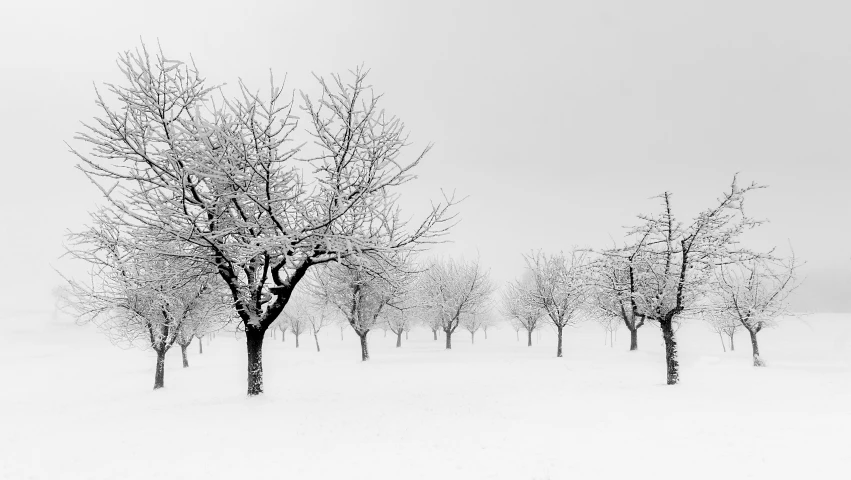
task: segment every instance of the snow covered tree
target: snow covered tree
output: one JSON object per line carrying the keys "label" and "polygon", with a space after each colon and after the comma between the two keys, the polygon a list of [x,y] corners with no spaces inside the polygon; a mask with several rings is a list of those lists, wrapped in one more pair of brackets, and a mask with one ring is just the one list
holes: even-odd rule
{"label": "snow covered tree", "polygon": [[463,316],[472,314],[484,308],[494,288],[489,278],[489,273],[483,270],[478,260],[472,261],[449,259],[433,260],[421,275],[420,289],[429,303],[425,307],[426,313],[440,321],[440,327],[446,335],[446,349],[451,349],[451,341],[452,335],[461,323]]}
{"label": "snow covered tree", "polygon": [[643,269],[647,264],[641,256],[646,238],[646,236],[628,248],[604,250],[596,261],[591,264],[593,275],[593,291],[590,301],[590,309],[596,320],[608,330],[615,328],[609,321],[613,318],[621,320],[630,332],[630,351],[638,350],[638,331],[645,323],[645,317],[640,314],[637,302],[640,292]]}
{"label": "snow covered tree", "polygon": [[[219,280],[214,277],[209,276],[196,280],[194,288],[198,290],[186,290],[181,292],[181,301],[188,307],[187,312],[179,326],[176,343],[180,346],[184,369],[189,367],[187,351],[193,339],[197,338],[200,344],[202,337],[224,328],[229,322],[228,314],[230,309]],[[203,353],[202,346],[201,349],[199,353]]]}
{"label": "snow covered tree", "polygon": [[65,305],[80,323],[93,323],[110,338],[113,343],[124,346],[143,344],[155,351],[156,359],[154,389],[164,388],[164,367],[166,354],[180,336],[182,329],[191,330],[193,324],[203,321],[218,321],[220,318],[204,318],[215,311],[222,297],[216,294],[213,273],[181,258],[175,244],[170,244],[171,254],[151,253],[138,247],[140,231],[129,234],[116,226],[115,219],[105,210],[92,215],[92,225],[85,230],[69,236],[74,245],[67,250],[70,255],[90,264],[90,279],[84,282],[67,278]]}
{"label": "snow covered tree", "polygon": [[402,344],[402,334],[410,331],[414,318],[411,311],[401,308],[392,307],[387,309],[383,315],[385,325],[386,323],[388,329],[396,335],[396,347],[399,348]]}
{"label": "snow covered tree", "polygon": [[[405,162],[406,136],[401,120],[387,115],[379,104],[380,97],[366,84],[367,70],[354,70],[348,82],[335,75],[331,83],[317,76],[323,94],[317,99],[301,96],[315,154],[291,145],[299,124],[280,87],[270,78],[269,96],[262,96],[239,81],[236,98],[226,98],[222,90],[207,86],[195,66],[141,49],[120,54],[118,63],[124,83],[106,85],[118,107],[113,107],[98,90],[96,103],[102,113],[75,138],[91,149],[88,154],[73,148],[82,171],[101,189],[121,226],[145,225],[160,237],[182,242],[181,253],[199,263],[212,266],[227,286],[246,335],[248,395],[262,394],[262,344],[265,332],[282,313],[294,289],[311,267],[340,260],[355,253],[381,254],[432,241],[447,231],[452,198],[434,205],[422,221],[410,227],[400,220],[397,188],[413,178],[412,171],[429,151],[428,147]],[[152,243],[145,248],[154,251],[160,244]]]}
{"label": "snow covered tree", "polygon": [[761,187],[755,184],[740,188],[735,177],[729,191],[724,193],[714,206],[701,212],[688,224],[681,223],[673,213],[670,193],[666,192],[659,197],[662,201],[662,212],[658,215],[640,215],[641,223],[629,232],[628,238],[638,239],[637,243],[623,247],[623,252],[638,252],[636,257],[641,263],[635,282],[637,286],[632,296],[635,301],[636,317],[656,322],[660,327],[665,345],[666,355],[667,382],[670,386],[679,382],[679,370],[674,327],[683,314],[697,311],[701,306],[713,270],[717,264],[735,262],[754,256],[750,252],[738,245],[740,234],[762,223],[745,215],[743,207],[745,197],[750,192]]}
{"label": "snow covered tree", "polygon": [[471,343],[475,344],[475,333],[482,328],[486,321],[486,316],[478,312],[475,312],[465,315],[461,318],[461,324],[471,335]]}
{"label": "snow covered tree", "polygon": [[311,292],[315,299],[338,310],[346,319],[360,339],[362,361],[370,360],[366,335],[383,321],[382,312],[392,304],[401,301],[399,296],[400,288],[399,284],[394,282],[393,265],[383,265],[364,256],[350,256],[345,260],[324,266],[320,269],[315,270],[311,278]]}
{"label": "snow covered tree", "polygon": [[270,327],[276,329],[281,333],[282,342],[285,342],[285,334],[289,327],[288,318],[284,315],[280,315],[276,321]]}
{"label": "snow covered tree", "polygon": [[292,332],[295,338],[295,347],[300,348],[300,335],[309,329],[309,320],[308,322],[306,311],[300,308],[294,308],[289,311],[285,310],[284,314],[287,318],[287,323],[291,332]]}
{"label": "snow covered tree", "polygon": [[502,304],[502,309],[503,313],[515,327],[519,333],[519,328],[523,328],[527,333],[527,346],[532,347],[532,334],[541,327],[543,318],[546,314],[540,307],[527,300],[530,295],[533,287],[531,283],[531,277],[528,274],[519,280],[511,283],[507,285],[503,293]]}
{"label": "snow covered tree", "polygon": [[707,311],[700,314],[702,320],[706,322],[713,331],[718,334],[721,341],[723,351],[726,352],[726,345],[723,336],[726,335],[729,339],[731,351],[734,351],[734,335],[742,326],[738,321],[726,315],[711,311]]}
{"label": "snow covered tree", "polygon": [[577,314],[585,305],[589,287],[588,273],[584,254],[574,250],[568,257],[563,254],[549,255],[539,252],[525,257],[532,279],[530,286],[519,299],[527,303],[533,309],[537,309],[545,313],[546,317],[557,331],[557,357],[562,357],[563,333],[564,327],[575,324],[579,318]]}
{"label": "snow covered tree", "polygon": [[787,259],[775,259],[768,255],[760,255],[741,262],[719,264],[715,271],[713,294],[717,309],[713,314],[718,316],[728,328],[732,348],[732,335],[739,324],[748,331],[751,341],[754,366],[765,366],[764,362],[760,356],[757,335],[763,328],[775,326],[779,317],[791,314],[787,299],[797,286],[796,271],[799,265],[796,261],[794,255]]}
{"label": "snow covered tree", "polygon": [[[495,326],[495,322],[492,315],[484,315],[481,322],[481,327],[480,327],[483,332],[485,340],[488,338],[487,333],[489,328]],[[519,330],[518,332],[518,338],[519,336]]]}

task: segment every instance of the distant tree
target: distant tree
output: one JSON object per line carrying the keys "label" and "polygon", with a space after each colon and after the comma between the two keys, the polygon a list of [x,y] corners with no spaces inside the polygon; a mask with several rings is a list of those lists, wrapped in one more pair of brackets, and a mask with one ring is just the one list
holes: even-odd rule
{"label": "distant tree", "polygon": [[[231,304],[244,326],[248,363],[248,395],[262,394],[262,344],[266,331],[282,313],[294,289],[310,268],[357,254],[378,255],[430,242],[446,232],[451,218],[447,213],[454,200],[434,205],[421,222],[408,229],[400,219],[398,187],[414,178],[412,173],[430,147],[405,160],[407,141],[402,121],[386,114],[379,104],[380,97],[366,82],[367,70],[356,69],[347,80],[335,75],[330,83],[317,76],[322,92],[320,98],[301,97],[313,153],[293,144],[299,125],[282,87],[271,79],[268,98],[240,82],[236,98],[223,98],[221,89],[207,86],[194,65],[167,58],[160,51],[152,56],[144,46],[139,50],[121,53],[118,63],[124,82],[106,86],[114,103],[96,93],[100,114],[75,139],[91,149],[88,155],[75,149],[80,169],[98,186],[115,212],[114,219],[123,226],[145,225],[160,237],[180,242],[185,255],[214,269],[229,288]],[[154,242],[144,248],[154,252],[162,243]]]}
{"label": "distant tree", "polygon": [[643,257],[645,243],[648,239],[649,231],[645,231],[643,237],[633,244],[622,249],[611,249],[603,251],[599,258],[591,264],[594,279],[592,283],[594,287],[590,303],[592,315],[608,332],[617,327],[611,324],[611,318],[621,320],[630,332],[630,351],[638,350],[638,331],[645,323],[646,318],[640,313],[637,302],[642,292],[642,281],[647,263]]}
{"label": "distant tree", "polygon": [[[487,333],[489,328],[494,327],[495,323],[491,315],[484,315],[482,320],[481,327],[482,332],[483,330],[485,340],[487,340]],[[518,336],[519,338],[519,331]]]}
{"label": "distant tree", "polygon": [[546,314],[542,309],[527,300],[532,288],[530,276],[526,275],[519,280],[508,284],[503,294],[502,303],[502,307],[503,315],[505,315],[518,332],[521,327],[526,330],[528,339],[527,346],[532,347],[532,333],[541,327],[543,318]]}
{"label": "distant tree", "polygon": [[486,316],[478,312],[472,312],[468,314],[463,316],[461,320],[461,324],[466,330],[470,332],[471,336],[471,343],[475,344],[475,334],[478,330],[482,328],[486,321]]}
{"label": "distant tree", "polygon": [[740,262],[719,264],[715,271],[714,285],[713,291],[718,308],[716,313],[728,327],[732,350],[732,335],[737,325],[743,326],[749,333],[752,347],[753,365],[759,367],[766,365],[760,356],[757,335],[763,328],[775,326],[778,318],[785,315],[790,315],[788,296],[798,287],[796,271],[799,266],[793,254],[789,259],[775,259],[768,255],[762,255]]}
{"label": "distant tree", "polygon": [[212,273],[181,257],[179,250],[174,244],[170,245],[171,255],[161,254],[167,247],[163,246],[160,253],[152,253],[138,247],[139,231],[129,234],[117,226],[114,218],[106,210],[92,215],[92,224],[87,230],[69,235],[73,245],[67,251],[71,255],[90,264],[90,279],[84,282],[66,278],[65,308],[81,323],[93,323],[116,344],[122,346],[137,345],[141,342],[156,352],[156,363],[154,389],[164,388],[164,366],[166,353],[178,339],[185,325],[199,322],[219,299],[210,278]]}
{"label": "distant tree", "polygon": [[285,334],[289,327],[289,321],[286,315],[283,315],[278,317],[271,327],[281,332],[282,342],[285,342]]}
{"label": "distant tree", "polygon": [[318,334],[324,327],[332,325],[334,322],[329,306],[321,303],[317,304],[316,303],[305,309],[304,318],[306,318],[315,341],[317,352],[321,352],[318,338]]}
{"label": "distant tree", "polygon": [[[221,281],[210,275],[199,279],[193,287],[199,291],[192,290],[181,292],[183,296],[181,300],[188,308],[183,320],[180,324],[177,335],[177,342],[181,349],[183,368],[189,367],[187,350],[193,339],[197,338],[200,346],[202,337],[224,328],[229,322],[228,314],[230,309]],[[204,353],[201,347],[199,353]]]}
{"label": "distant tree", "polygon": [[574,250],[568,257],[563,254],[549,255],[539,252],[525,257],[532,279],[530,286],[520,300],[526,302],[533,309],[538,309],[546,314],[546,317],[557,331],[557,357],[562,357],[563,333],[564,327],[575,324],[579,318],[577,314],[585,305],[589,290],[589,282],[584,253]]}
{"label": "distant tree", "polygon": [[290,331],[292,332],[295,338],[295,344],[296,348],[300,348],[299,336],[310,329],[310,323],[307,317],[308,315],[305,309],[299,308],[295,308],[290,311],[285,311],[284,313],[287,318]]}
{"label": "distant tree", "polygon": [[346,319],[360,339],[362,361],[370,360],[366,335],[384,319],[380,316],[384,310],[394,303],[401,301],[399,296],[400,286],[394,282],[394,270],[398,265],[385,265],[365,257],[350,257],[338,263],[326,265],[320,270],[316,270],[311,278],[311,290],[313,297],[339,311]]}
{"label": "distant tree", "polygon": [[392,307],[385,310],[383,314],[384,322],[388,329],[396,335],[396,347],[398,348],[402,346],[402,334],[406,333],[410,330],[414,320],[412,313],[401,308]]}
{"label": "distant tree", "polygon": [[493,287],[488,274],[481,266],[478,260],[472,261],[450,259],[433,260],[421,275],[422,281],[421,286],[423,293],[429,300],[426,310],[434,318],[439,319],[441,328],[446,336],[446,349],[451,349],[451,341],[452,335],[461,323],[462,317],[473,313],[484,307],[493,291]]}

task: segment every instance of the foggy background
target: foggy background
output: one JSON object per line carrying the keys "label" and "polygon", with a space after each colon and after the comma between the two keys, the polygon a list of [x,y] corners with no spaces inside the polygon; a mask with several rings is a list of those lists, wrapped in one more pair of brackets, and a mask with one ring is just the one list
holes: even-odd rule
{"label": "foggy background", "polygon": [[0,289],[0,312],[53,309],[50,290],[61,281],[51,268],[80,273],[70,262],[59,260],[66,230],[79,230],[98,200],[97,190],[74,167],[76,160],[65,145],[96,113],[94,84],[121,81],[115,62],[119,51],[137,48],[142,40],[153,50],[159,41],[167,57],[194,61],[209,83],[235,85],[239,77],[256,89],[267,89],[270,69],[292,89],[317,91],[311,72],[326,76],[365,64],[387,111],[402,118],[411,134],[410,159],[431,141],[436,145],[417,171],[419,179],[405,187],[402,202],[414,216],[443,190],[468,198],[459,207],[461,222],[437,252],[470,257],[479,254],[498,285],[522,274],[522,254],[540,248],[551,252],[578,246],[606,247],[641,213],[655,212],[660,204],[652,197],[667,190],[674,192],[674,210],[685,220],[713,203],[738,171],[742,183],[756,182],[771,186],[748,198],[747,212],[771,222],[745,237],[754,248],[794,249],[806,280],[791,300],[794,308],[820,312],[851,312],[851,143],[851,31],[846,27],[851,8],[843,1],[772,1],[420,2],[336,1],[314,2],[156,2],[4,2],[0,7],[2,183],[0,190],[0,251],[4,255]]}

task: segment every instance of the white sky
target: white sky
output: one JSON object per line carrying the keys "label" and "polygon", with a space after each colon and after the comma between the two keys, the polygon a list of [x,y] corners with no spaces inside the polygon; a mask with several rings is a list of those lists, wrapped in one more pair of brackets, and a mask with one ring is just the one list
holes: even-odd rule
{"label": "white sky", "polygon": [[80,124],[95,115],[93,82],[117,81],[117,52],[160,41],[168,57],[193,58],[210,83],[235,83],[240,76],[251,86],[266,87],[270,68],[292,88],[315,89],[310,73],[342,72],[363,62],[372,69],[371,82],[384,95],[384,107],[404,120],[411,133],[411,154],[431,140],[436,144],[404,200],[416,210],[443,188],[469,197],[460,210],[463,220],[441,251],[480,256],[499,283],[521,274],[522,254],[536,248],[555,251],[573,246],[601,246],[620,235],[636,214],[657,209],[651,197],[666,190],[675,192],[675,208],[685,217],[711,204],[738,171],[742,179],[771,185],[749,199],[750,213],[772,221],[748,238],[758,247],[791,244],[806,262],[807,283],[798,292],[797,306],[819,311],[851,311],[851,135],[851,9],[845,1],[585,1],[460,2],[338,1],[150,1],[1,2],[0,7],[0,130],[3,141],[3,187],[0,192],[0,251],[4,252],[0,311],[52,308],[49,289],[59,282],[50,265],[65,268],[57,259],[66,229],[78,229],[97,199],[94,189],[78,172],[64,142],[71,142]]}

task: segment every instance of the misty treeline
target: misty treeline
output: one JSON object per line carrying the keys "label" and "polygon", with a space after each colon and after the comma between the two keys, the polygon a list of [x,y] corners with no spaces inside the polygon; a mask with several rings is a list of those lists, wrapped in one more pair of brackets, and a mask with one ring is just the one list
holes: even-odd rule
{"label": "misty treeline", "polygon": [[[99,114],[76,136],[72,149],[81,170],[106,199],[85,227],[69,235],[68,254],[90,266],[85,280],[66,278],[63,300],[79,321],[96,323],[115,341],[150,348],[156,352],[155,388],[163,387],[165,353],[177,342],[188,367],[187,348],[191,342],[229,326],[245,333],[248,396],[263,393],[263,338],[287,332],[298,347],[303,334],[309,334],[320,352],[319,331],[332,327],[350,328],[359,338],[361,360],[369,360],[368,333],[378,328],[395,334],[397,347],[416,324],[443,335],[447,350],[459,326],[475,341],[475,334],[497,323],[489,304],[497,289],[481,261],[428,255],[428,246],[444,240],[457,219],[458,201],[445,194],[424,213],[408,221],[400,206],[400,187],[415,178],[415,170],[431,149],[411,150],[403,122],[381,109],[380,97],[367,82],[368,71],[359,67],[344,75],[314,76],[318,94],[285,95],[284,85],[270,76],[268,88],[260,92],[240,81],[230,96],[223,87],[207,84],[194,64],[171,59],[142,47],[118,56],[122,82],[95,89]],[[756,335],[788,312],[786,299],[795,286],[796,259],[744,248],[739,237],[762,222],[745,215],[744,199],[760,185],[739,186],[736,178],[715,204],[687,222],[674,215],[671,193],[660,195],[661,211],[642,216],[620,243],[604,249],[574,249],[567,253],[532,252],[524,256],[527,269],[519,279],[501,287],[500,314],[531,347],[533,332],[547,325],[558,333],[556,356],[562,357],[565,328],[586,320],[596,321],[610,332],[622,322],[631,333],[631,350],[638,349],[638,329],[650,322],[660,327],[665,345],[668,384],[678,383],[676,326],[688,318],[704,318],[724,333],[732,324],[750,332],[755,365],[762,365]]]}

